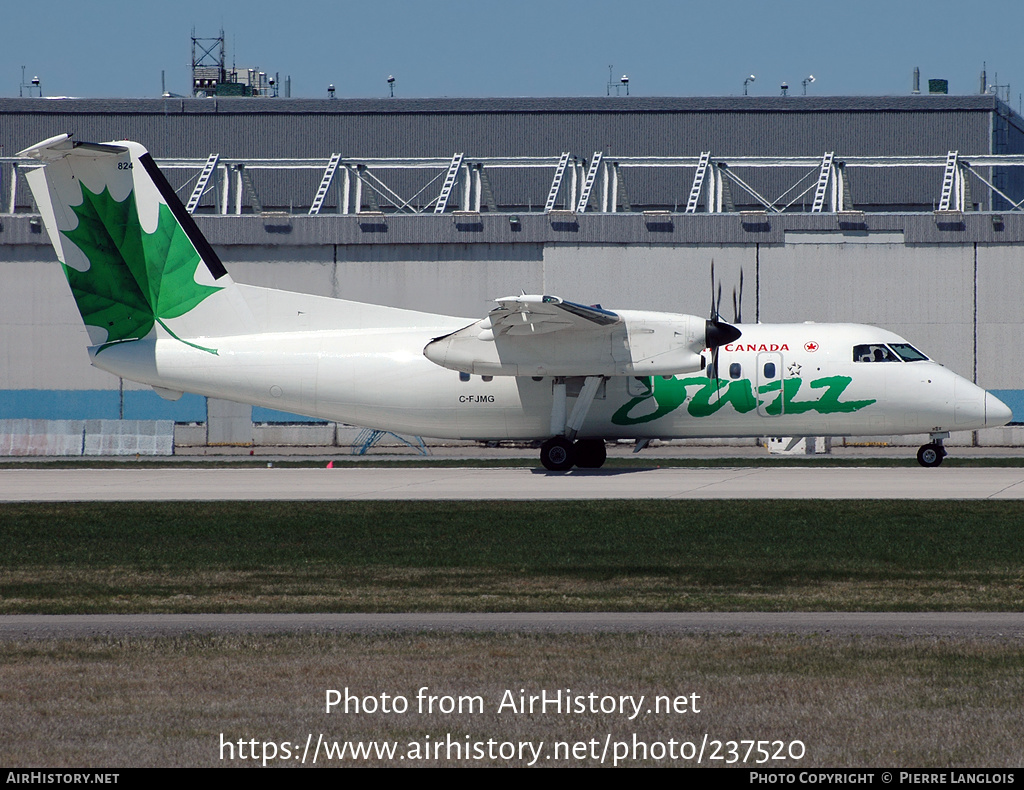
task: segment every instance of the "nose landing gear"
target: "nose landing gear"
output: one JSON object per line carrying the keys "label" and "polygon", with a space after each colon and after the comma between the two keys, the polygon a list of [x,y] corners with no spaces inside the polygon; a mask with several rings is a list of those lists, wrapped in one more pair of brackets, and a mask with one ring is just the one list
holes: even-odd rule
{"label": "nose landing gear", "polygon": [[932,443],[920,446],[917,455],[917,459],[920,465],[931,468],[938,467],[946,456],[947,452],[944,448],[943,443],[943,439],[948,437],[949,433],[931,434]]}

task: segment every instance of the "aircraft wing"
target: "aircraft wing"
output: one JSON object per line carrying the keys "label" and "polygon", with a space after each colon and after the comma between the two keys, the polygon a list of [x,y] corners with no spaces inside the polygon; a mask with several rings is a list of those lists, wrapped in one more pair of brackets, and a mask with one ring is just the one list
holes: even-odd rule
{"label": "aircraft wing", "polygon": [[490,340],[505,335],[537,335],[563,330],[585,331],[620,324],[622,320],[620,316],[599,306],[587,306],[563,300],[558,297],[546,295],[523,295],[515,297],[506,297],[496,300],[499,306],[493,309],[484,321],[485,326],[481,331],[480,340]]}
{"label": "aircraft wing", "polygon": [[703,367],[701,353],[705,343],[705,320],[692,316],[628,311],[614,312],[598,306],[587,306],[548,295],[523,295],[496,299],[498,305],[483,319],[448,335],[434,339],[424,349],[425,356],[442,367],[477,375],[586,376],[664,375],[699,370]]}

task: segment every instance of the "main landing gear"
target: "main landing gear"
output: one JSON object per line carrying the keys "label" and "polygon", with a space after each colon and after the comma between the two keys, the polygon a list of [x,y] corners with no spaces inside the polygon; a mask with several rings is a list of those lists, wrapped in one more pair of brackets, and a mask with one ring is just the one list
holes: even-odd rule
{"label": "main landing gear", "polygon": [[604,380],[603,376],[590,376],[585,378],[571,413],[567,414],[567,391],[565,377],[555,377],[552,381],[552,398],[551,431],[553,436],[542,444],[540,456],[543,466],[550,471],[567,471],[574,466],[587,469],[600,468],[606,460],[606,449],[603,439],[574,439],[583,425],[586,415]]}
{"label": "main landing gear", "polygon": [[556,436],[542,443],[540,456],[543,466],[550,471],[568,471],[574,466],[583,469],[593,469],[600,468],[608,457],[604,441],[600,439],[581,439],[573,442],[564,436]]}
{"label": "main landing gear", "polygon": [[917,459],[920,465],[930,468],[937,467],[941,464],[947,453],[943,445],[943,439],[948,437],[949,433],[931,434],[932,442],[920,447],[917,453]]}

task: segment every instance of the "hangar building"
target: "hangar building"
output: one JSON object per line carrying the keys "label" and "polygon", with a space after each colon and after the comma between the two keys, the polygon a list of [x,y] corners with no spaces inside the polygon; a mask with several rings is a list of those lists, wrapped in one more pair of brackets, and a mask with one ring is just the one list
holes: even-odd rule
{"label": "hangar building", "polygon": [[[335,426],[295,427],[292,415],[188,396],[175,403],[88,366],[86,336],[26,187],[17,150],[64,131],[82,140],[135,139],[148,147],[237,281],[478,318],[496,297],[525,290],[618,308],[644,308],[705,315],[709,310],[711,261],[727,295],[744,271],[744,321],[848,321],[878,325],[898,332],[957,372],[1000,395],[1024,423],[1024,350],[1019,342],[1024,288],[1024,120],[996,97],[989,96],[466,99],[315,100],[266,98],[152,99],[0,99],[0,420],[173,420],[180,443],[240,444],[281,441],[337,442]],[[1024,433],[1011,426],[959,438],[978,444],[1024,444]]]}

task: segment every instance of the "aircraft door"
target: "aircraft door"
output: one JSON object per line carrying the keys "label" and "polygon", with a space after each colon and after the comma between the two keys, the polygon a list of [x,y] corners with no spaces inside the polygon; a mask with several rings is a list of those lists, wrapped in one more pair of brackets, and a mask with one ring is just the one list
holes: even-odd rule
{"label": "aircraft door", "polygon": [[757,355],[755,379],[758,401],[757,411],[759,415],[767,417],[780,416],[785,412],[783,385],[784,371],[782,354],[777,352],[764,352]]}

